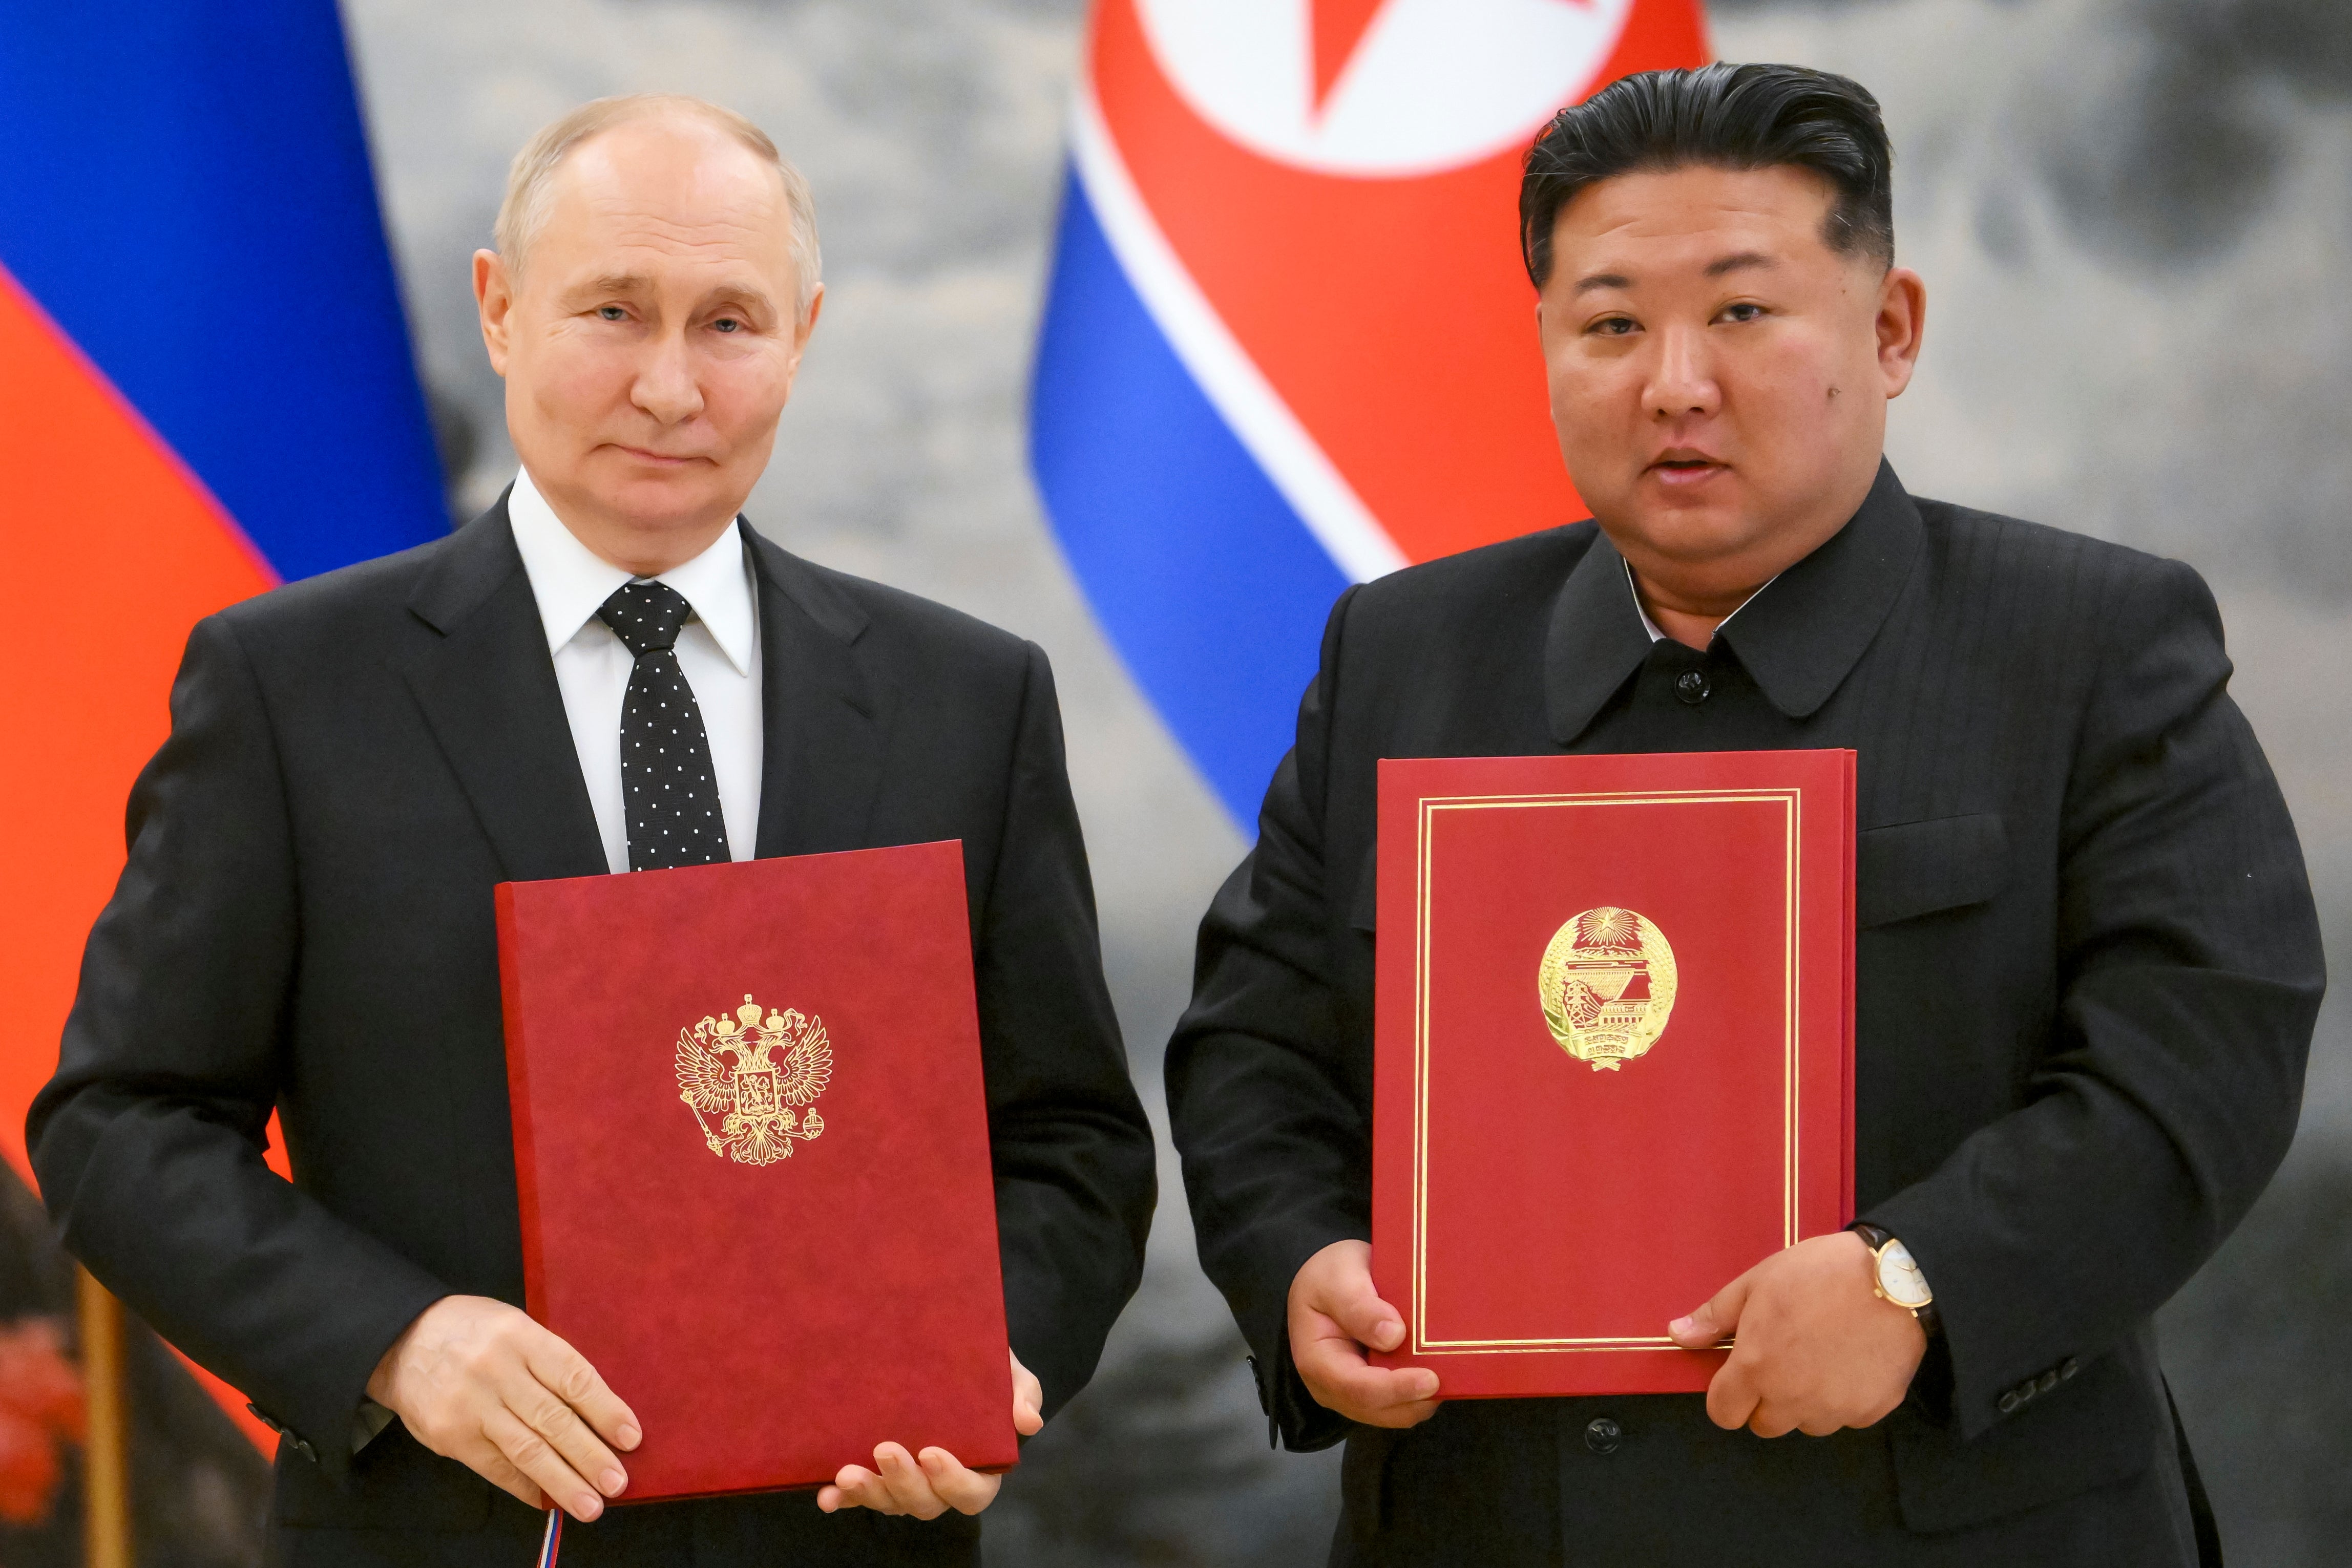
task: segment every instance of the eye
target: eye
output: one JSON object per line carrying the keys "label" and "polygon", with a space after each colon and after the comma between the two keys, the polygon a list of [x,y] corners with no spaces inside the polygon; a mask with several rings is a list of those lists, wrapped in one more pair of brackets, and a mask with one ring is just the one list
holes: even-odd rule
{"label": "eye", "polygon": [[1739,301],[1727,306],[1720,312],[1720,319],[1738,323],[1750,322],[1760,319],[1767,314],[1764,308],[1753,301]]}
{"label": "eye", "polygon": [[608,304],[599,308],[596,312],[601,319],[607,321],[617,322],[626,319],[626,312],[625,308],[616,305]]}
{"label": "eye", "polygon": [[714,329],[725,333],[731,333],[742,329],[743,324],[739,319],[731,317],[722,317],[712,323]]}
{"label": "eye", "polygon": [[1624,336],[1637,329],[1637,325],[1629,318],[1619,316],[1612,316],[1601,319],[1591,325],[1587,329],[1591,333],[1606,336]]}

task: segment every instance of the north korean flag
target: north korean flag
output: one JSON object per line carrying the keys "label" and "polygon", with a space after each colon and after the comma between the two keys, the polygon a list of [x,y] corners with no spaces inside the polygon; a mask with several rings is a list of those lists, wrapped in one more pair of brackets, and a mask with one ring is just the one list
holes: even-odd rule
{"label": "north korean flag", "polygon": [[1707,57],[1698,0],[1099,0],[1076,99],[1072,157],[1033,387],[1032,465],[1056,535],[1112,642],[1237,821],[1248,823],[1289,737],[1327,611],[1343,587],[1404,565],[1582,517],[1549,429],[1530,288],[1517,250],[1517,191],[1523,152],[1549,116],[1622,75]]}

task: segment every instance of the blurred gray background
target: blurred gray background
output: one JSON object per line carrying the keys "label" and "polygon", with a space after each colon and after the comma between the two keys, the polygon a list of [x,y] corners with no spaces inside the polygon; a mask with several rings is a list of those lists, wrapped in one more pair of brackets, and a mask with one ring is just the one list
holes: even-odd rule
{"label": "blurred gray background", "polygon": [[[1898,150],[1898,246],[1930,282],[1928,352],[1894,421],[1893,456],[1912,489],[2119,539],[2194,562],[2219,591],[2239,671],[2234,690],[2265,741],[2296,813],[2339,973],[2352,906],[2352,2],[2326,0],[1717,0],[1711,12],[1722,57],[1798,61],[1852,73],[1881,96]],[[1063,158],[1062,125],[1087,6],[1064,0],[344,0],[383,193],[457,509],[486,505],[514,469],[467,294],[467,256],[486,241],[509,155],[535,128],[588,97],[655,88],[711,96],[762,123],[813,180],[824,234],[828,304],[751,517],[796,552],[954,604],[1041,643],[1058,669],[1076,789],[1095,864],[1108,964],[1139,1085],[1159,1115],[1160,1047],[1186,994],[1192,923],[1245,845],[1118,665],[1060,559],[1024,467],[1024,386]],[[1334,1456],[1270,1455],[1229,1319],[1196,1268],[1172,1162],[1165,1161],[1149,1282],[1117,1333],[1099,1380],[1033,1448],[988,1521],[992,1564],[1283,1564],[1318,1560],[1336,1511]],[[2165,1318],[2166,1357],[2235,1563],[2281,1568],[2352,1559],[2352,1376],[2332,1327],[2352,1292],[2352,1072],[2343,1002],[2323,1018],[2299,1144],[2271,1195]]]}

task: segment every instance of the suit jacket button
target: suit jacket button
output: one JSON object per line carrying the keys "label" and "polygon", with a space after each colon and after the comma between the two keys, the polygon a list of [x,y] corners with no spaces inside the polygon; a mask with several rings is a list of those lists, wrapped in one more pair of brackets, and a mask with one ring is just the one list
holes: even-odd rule
{"label": "suit jacket button", "polygon": [[1675,680],[1675,688],[1677,698],[1686,705],[1695,706],[1704,702],[1710,694],[1711,685],[1706,675],[1701,670],[1692,669],[1685,672]]}
{"label": "suit jacket button", "polygon": [[2004,1392],[1998,1400],[1998,1408],[2002,1415],[2013,1414],[2024,1401],[2018,1390],[2012,1389]]}
{"label": "suit jacket button", "polygon": [[2060,1381],[2060,1374],[2055,1368],[2043,1373],[2037,1382],[2036,1392],[2045,1394],[2054,1389]]}
{"label": "suit jacket button", "polygon": [[2058,1369],[2058,1375],[2062,1381],[2070,1380],[2074,1377],[2079,1370],[2079,1364],[2075,1358],[2070,1357],[2063,1362]]}
{"label": "suit jacket button", "polygon": [[1617,1421],[1605,1416],[1590,1421],[1585,1428],[1584,1440],[1589,1449],[1598,1455],[1612,1454],[1621,1448],[1623,1437],[1622,1428]]}

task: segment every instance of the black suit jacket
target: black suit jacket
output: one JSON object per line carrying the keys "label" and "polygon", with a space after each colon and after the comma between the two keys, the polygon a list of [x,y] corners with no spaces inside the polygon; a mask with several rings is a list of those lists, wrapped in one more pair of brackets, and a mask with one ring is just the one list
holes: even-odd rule
{"label": "black suit jacket", "polygon": [[[248,600],[197,625],[173,694],[173,733],[132,791],[127,869],[91,936],[56,1077],[34,1104],[27,1133],[47,1202],[71,1251],[165,1336],[242,1389],[283,1429],[275,1521],[287,1561],[511,1563],[535,1516],[394,1427],[351,1458],[352,1416],[381,1353],[427,1303],[454,1291],[520,1301],[522,1286],[491,891],[497,882],[594,874],[607,870],[544,636],[503,503],[447,539]],[[1095,914],[1048,664],[1038,648],[942,607],[803,562],[744,528],[761,613],[765,761],[756,852],[763,857],[959,838],[964,849],[1010,1339],[1055,1408],[1088,1379],[1110,1324],[1136,1286],[1153,1194],[1152,1153],[1100,970]],[[565,1560],[699,1561],[970,1561],[977,1525],[820,1517],[804,1496],[624,1509],[567,1534]],[[296,1179],[289,1186],[263,1165],[264,1126],[278,1110]]]}
{"label": "black suit jacket", "polygon": [[[1331,1240],[1367,1237],[1376,764],[1378,758],[1849,747],[1859,752],[1857,1192],[1861,1214],[1906,1240],[1934,1289],[1947,1334],[1902,1410],[1870,1431],[1770,1442],[1711,1427],[1696,1397],[1455,1403],[1403,1437],[1359,1429],[1349,1439],[1341,1558],[1381,1562],[1736,1561],[2177,1562],[2194,1551],[2150,1318],[2242,1217],[2289,1144],[2323,976],[2314,908],[2292,825],[2256,741],[2225,692],[2229,670],[2212,599],[2190,569],[2077,536],[1908,497],[1885,467],[1854,519],[1727,621],[1705,653],[1644,632],[1620,555],[1590,522],[1473,551],[1352,589],[1334,609],[1291,753],[1268,790],[1256,848],[1222,889],[1201,928],[1195,994],[1167,1057],[1171,1112],[1203,1260],[1253,1343],[1264,1401],[1291,1447],[1323,1447],[1347,1428],[1309,1399],[1283,1343],[1286,1291],[1299,1265]],[[1675,683],[1695,669],[1707,695],[1686,702]]]}

